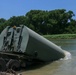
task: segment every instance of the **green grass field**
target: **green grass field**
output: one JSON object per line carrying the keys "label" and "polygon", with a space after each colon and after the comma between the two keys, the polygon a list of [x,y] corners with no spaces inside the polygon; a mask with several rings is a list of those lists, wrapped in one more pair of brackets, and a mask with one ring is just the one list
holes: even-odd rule
{"label": "green grass field", "polygon": [[59,34],[55,35],[44,35],[42,36],[48,39],[75,39],[76,38],[76,34]]}

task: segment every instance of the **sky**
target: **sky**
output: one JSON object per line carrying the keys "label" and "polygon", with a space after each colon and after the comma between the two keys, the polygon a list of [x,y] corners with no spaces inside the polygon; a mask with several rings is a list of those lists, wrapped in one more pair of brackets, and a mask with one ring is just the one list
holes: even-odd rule
{"label": "sky", "polygon": [[[24,15],[31,10],[49,10],[47,11],[58,9],[66,9],[66,11],[72,10],[74,13],[76,15],[76,0],[0,0],[0,18],[8,19],[13,16],[23,16]],[[74,19],[76,19],[76,17],[75,15]]]}

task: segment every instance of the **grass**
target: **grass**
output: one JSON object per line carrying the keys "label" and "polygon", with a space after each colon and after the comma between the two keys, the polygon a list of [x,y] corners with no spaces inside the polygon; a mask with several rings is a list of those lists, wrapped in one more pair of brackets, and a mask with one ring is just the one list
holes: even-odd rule
{"label": "grass", "polygon": [[76,34],[57,34],[55,35],[44,35],[42,36],[48,39],[76,39]]}

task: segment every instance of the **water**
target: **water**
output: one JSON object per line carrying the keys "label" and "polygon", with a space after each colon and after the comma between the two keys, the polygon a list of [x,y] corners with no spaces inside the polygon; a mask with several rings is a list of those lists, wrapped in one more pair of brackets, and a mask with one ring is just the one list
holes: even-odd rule
{"label": "water", "polygon": [[72,56],[73,57],[69,60],[67,60],[65,61],[66,60],[60,61],[57,62],[62,62],[62,63],[53,75],[76,75],[76,39],[70,39],[68,40],[66,39],[62,40],[52,40],[54,43],[60,46],[61,46],[61,48],[70,52]]}
{"label": "water", "polygon": [[36,69],[31,69],[24,72],[23,71],[23,75],[26,75],[24,74],[29,75],[76,75],[76,39],[68,39],[70,40],[66,39],[61,40],[63,39],[59,40],[50,40],[59,46],[63,49],[70,52],[72,56],[72,58],[68,60],[59,60],[48,64],[40,67],[34,68]]}

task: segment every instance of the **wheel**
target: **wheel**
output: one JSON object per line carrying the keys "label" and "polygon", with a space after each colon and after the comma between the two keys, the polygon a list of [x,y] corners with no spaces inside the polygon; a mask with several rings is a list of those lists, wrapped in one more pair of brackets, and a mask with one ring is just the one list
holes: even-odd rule
{"label": "wheel", "polygon": [[20,62],[17,60],[10,59],[8,63],[6,65],[7,69],[11,69],[17,71],[21,70],[20,69]]}
{"label": "wheel", "polygon": [[6,63],[4,59],[2,58],[0,58],[0,71],[5,71],[6,69]]}
{"label": "wheel", "polygon": [[26,65],[25,61],[22,61],[21,63],[21,67],[24,68],[26,67]]}

